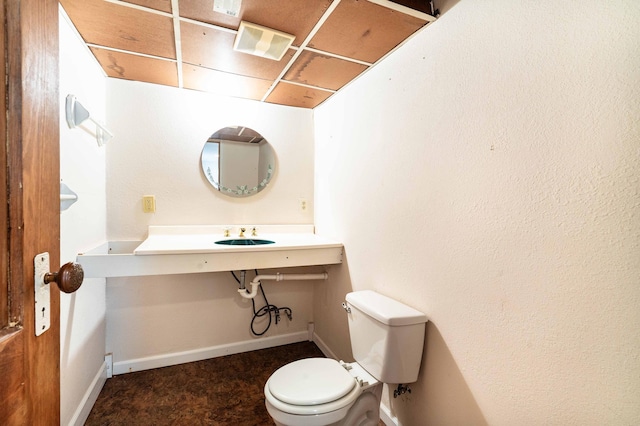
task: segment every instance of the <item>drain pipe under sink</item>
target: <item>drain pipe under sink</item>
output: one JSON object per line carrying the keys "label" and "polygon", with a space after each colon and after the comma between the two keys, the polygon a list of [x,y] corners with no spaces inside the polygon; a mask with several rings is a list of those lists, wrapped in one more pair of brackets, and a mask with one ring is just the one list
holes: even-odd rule
{"label": "drain pipe under sink", "polygon": [[238,289],[239,294],[244,298],[251,299],[257,295],[257,290],[261,280],[273,280],[277,281],[294,280],[328,280],[328,272],[318,274],[284,274],[278,273],[274,275],[258,275],[250,282],[251,288],[251,292],[247,293],[245,288]]}

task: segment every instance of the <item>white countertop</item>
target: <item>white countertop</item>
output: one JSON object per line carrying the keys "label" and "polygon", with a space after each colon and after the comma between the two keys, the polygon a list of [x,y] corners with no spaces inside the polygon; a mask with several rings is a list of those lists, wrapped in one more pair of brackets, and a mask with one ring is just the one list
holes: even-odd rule
{"label": "white countertop", "polygon": [[[110,241],[85,253],[78,254],[77,261],[84,267],[85,277],[113,277],[217,272],[237,270],[329,265],[342,263],[343,247],[341,243],[314,234],[314,225],[257,225],[257,236],[251,238],[251,225],[246,227],[245,235],[249,238],[273,240],[275,244],[259,245],[218,245],[214,242],[223,239],[225,226],[150,226],[148,238],[144,241]],[[240,226],[234,225],[231,230],[229,239],[238,238]]]}
{"label": "white countertop", "polygon": [[313,225],[256,225],[257,235],[251,237],[251,226],[242,226],[246,228],[245,239],[262,239],[274,241],[274,244],[252,245],[232,245],[214,244],[220,240],[239,239],[239,225],[231,226],[230,237],[224,237],[225,226],[219,225],[208,225],[204,226],[150,226],[148,238],[134,250],[134,255],[181,254],[263,252],[282,250],[294,250],[343,247],[341,243],[313,234]]}

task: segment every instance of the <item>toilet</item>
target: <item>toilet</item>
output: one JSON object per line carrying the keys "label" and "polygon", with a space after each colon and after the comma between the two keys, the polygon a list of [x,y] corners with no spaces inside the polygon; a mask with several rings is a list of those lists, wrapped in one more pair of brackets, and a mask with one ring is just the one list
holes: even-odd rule
{"label": "toilet", "polygon": [[422,357],[427,318],[423,313],[392,299],[370,290],[347,293],[344,307],[347,312],[352,351],[355,362],[347,363],[326,358],[311,358],[295,361],[280,368],[271,375],[264,388],[266,408],[277,426],[334,426],[343,425],[376,426],[379,421],[379,410],[383,383],[402,384],[416,382]]}

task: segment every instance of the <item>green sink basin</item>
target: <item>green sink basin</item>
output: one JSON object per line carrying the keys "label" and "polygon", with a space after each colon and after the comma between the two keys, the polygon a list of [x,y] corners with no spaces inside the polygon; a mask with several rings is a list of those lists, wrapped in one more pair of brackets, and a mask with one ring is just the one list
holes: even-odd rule
{"label": "green sink basin", "polygon": [[215,244],[226,245],[240,245],[244,246],[249,245],[260,245],[271,244],[275,243],[274,241],[262,239],[241,238],[239,239],[228,239],[216,241]]}

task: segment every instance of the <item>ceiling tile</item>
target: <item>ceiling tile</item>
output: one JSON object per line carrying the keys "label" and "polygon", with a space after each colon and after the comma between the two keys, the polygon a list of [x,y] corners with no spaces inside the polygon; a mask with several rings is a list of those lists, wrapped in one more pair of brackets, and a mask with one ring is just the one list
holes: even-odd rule
{"label": "ceiling tile", "polygon": [[335,10],[309,43],[309,47],[371,63],[375,62],[428,22],[363,0],[342,0]]}
{"label": "ceiling tile", "polygon": [[293,46],[299,46],[309,34],[316,23],[324,13],[332,2],[331,0],[243,0],[239,17],[234,17],[213,11],[213,1],[191,0],[180,0],[179,7],[180,16],[221,26],[226,28],[237,29],[241,20],[246,21],[290,34],[296,35]]}
{"label": "ceiling tile", "polygon": [[309,51],[303,51],[285,75],[284,80],[291,81],[334,90],[339,89],[369,67],[365,65],[348,61],[325,55]]}
{"label": "ceiling tile", "polygon": [[[237,17],[230,16],[225,14],[213,11],[213,0],[207,2],[200,0],[181,0],[179,4],[179,15],[182,17],[223,27],[233,29],[237,29],[241,19]],[[242,12],[246,6],[243,4]]]}
{"label": "ceiling tile", "polygon": [[109,77],[114,77],[123,79],[140,81],[178,87],[178,81],[176,63],[173,61],[157,59],[98,48],[91,48],[92,52]]}
{"label": "ceiling tile", "polygon": [[333,93],[319,89],[315,89],[285,82],[280,82],[277,85],[267,98],[266,101],[272,103],[307,108],[313,108],[331,96]]}
{"label": "ceiling tile", "polygon": [[204,67],[262,79],[275,80],[294,55],[294,51],[290,49],[280,61],[272,60],[239,52],[233,50],[235,34],[187,22],[181,22],[182,60],[187,63]]}
{"label": "ceiling tile", "polygon": [[[59,0],[62,6],[86,44],[109,76],[205,91],[237,97],[306,108],[314,108],[355,78],[425,25],[426,21],[362,0],[243,0],[239,16],[235,17],[213,11],[214,0]],[[279,62],[234,51],[232,47],[241,20],[296,35],[293,45]],[[393,0],[418,9],[427,0]],[[174,28],[180,28],[179,40],[174,39]]]}
{"label": "ceiling tile", "polygon": [[206,68],[185,64],[183,67],[183,84],[185,88],[209,92],[228,96],[244,98],[248,99],[261,100],[272,84],[272,80],[265,80],[237,75],[218,71]]}
{"label": "ceiling tile", "polygon": [[146,7],[165,12],[170,13],[172,12],[171,4],[171,0],[122,0],[122,1]]}
{"label": "ceiling tile", "polygon": [[250,128],[241,126],[231,126],[220,129],[211,135],[208,141],[214,142],[217,140],[232,141],[250,143],[260,143],[265,139],[261,134]]}
{"label": "ceiling tile", "polygon": [[173,23],[171,18],[100,0],[61,0],[62,5],[87,44],[88,43],[157,56],[174,59],[176,58],[175,45],[173,38]]}

